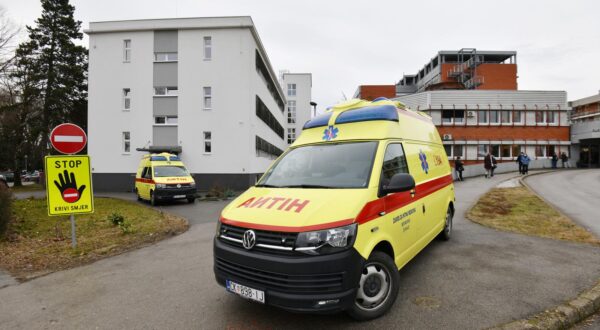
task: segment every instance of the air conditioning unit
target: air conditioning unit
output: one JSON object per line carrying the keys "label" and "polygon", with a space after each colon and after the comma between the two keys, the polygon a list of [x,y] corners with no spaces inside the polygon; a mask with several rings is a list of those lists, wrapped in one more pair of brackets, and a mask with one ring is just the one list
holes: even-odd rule
{"label": "air conditioning unit", "polygon": [[474,116],[474,112],[472,111],[468,111],[467,113],[467,117],[469,118],[473,118]]}
{"label": "air conditioning unit", "polygon": [[452,140],[452,135],[450,134],[444,134],[442,137],[444,141],[447,141]]}

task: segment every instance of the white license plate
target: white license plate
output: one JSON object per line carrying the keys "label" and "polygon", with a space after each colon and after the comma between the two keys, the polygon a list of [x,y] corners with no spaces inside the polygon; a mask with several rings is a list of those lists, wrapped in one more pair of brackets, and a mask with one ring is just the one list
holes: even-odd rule
{"label": "white license plate", "polygon": [[174,196],[172,197],[177,199],[178,198],[184,198],[187,196],[185,195],[176,195]]}
{"label": "white license plate", "polygon": [[262,303],[265,303],[265,298],[264,291],[259,290],[248,287],[231,281],[226,279],[226,287],[227,291],[234,293],[242,297],[255,301]]}

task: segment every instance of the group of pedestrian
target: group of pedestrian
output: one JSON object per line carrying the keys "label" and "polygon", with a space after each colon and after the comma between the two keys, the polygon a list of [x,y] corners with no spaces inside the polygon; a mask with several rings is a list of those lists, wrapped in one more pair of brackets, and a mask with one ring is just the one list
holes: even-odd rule
{"label": "group of pedestrian", "polygon": [[529,164],[531,160],[529,156],[525,153],[521,152],[517,158],[516,162],[518,163],[519,167],[519,173],[524,175],[528,174],[528,170]]}

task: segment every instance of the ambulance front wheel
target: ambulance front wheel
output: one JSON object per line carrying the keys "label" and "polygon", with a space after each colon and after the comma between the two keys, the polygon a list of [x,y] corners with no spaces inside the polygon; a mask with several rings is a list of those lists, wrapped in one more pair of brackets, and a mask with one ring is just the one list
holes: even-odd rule
{"label": "ambulance front wheel", "polygon": [[136,196],[138,201],[142,201],[142,199],[137,188],[135,190]]}
{"label": "ambulance front wheel", "polygon": [[395,302],[399,289],[399,272],[392,258],[385,253],[378,251],[374,251],[366,262],[363,268],[355,301],[351,308],[347,310],[347,313],[356,320],[363,321],[374,319],[381,316],[387,312]]}
{"label": "ambulance front wheel", "polygon": [[157,200],[153,191],[150,191],[150,203],[152,206],[156,206],[157,204]]}
{"label": "ambulance front wheel", "polygon": [[450,239],[453,225],[453,212],[451,208],[452,207],[449,207],[445,216],[445,223],[443,231],[439,234],[439,238],[444,241],[448,241]]}

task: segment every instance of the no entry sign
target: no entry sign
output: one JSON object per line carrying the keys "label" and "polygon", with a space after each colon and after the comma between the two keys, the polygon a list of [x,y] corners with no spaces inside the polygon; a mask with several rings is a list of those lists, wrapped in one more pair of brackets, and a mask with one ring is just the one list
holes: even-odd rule
{"label": "no entry sign", "polygon": [[66,123],[57,126],[53,129],[50,135],[50,140],[53,147],[62,154],[75,154],[81,151],[85,146],[87,142],[87,136],[83,129],[74,124]]}

